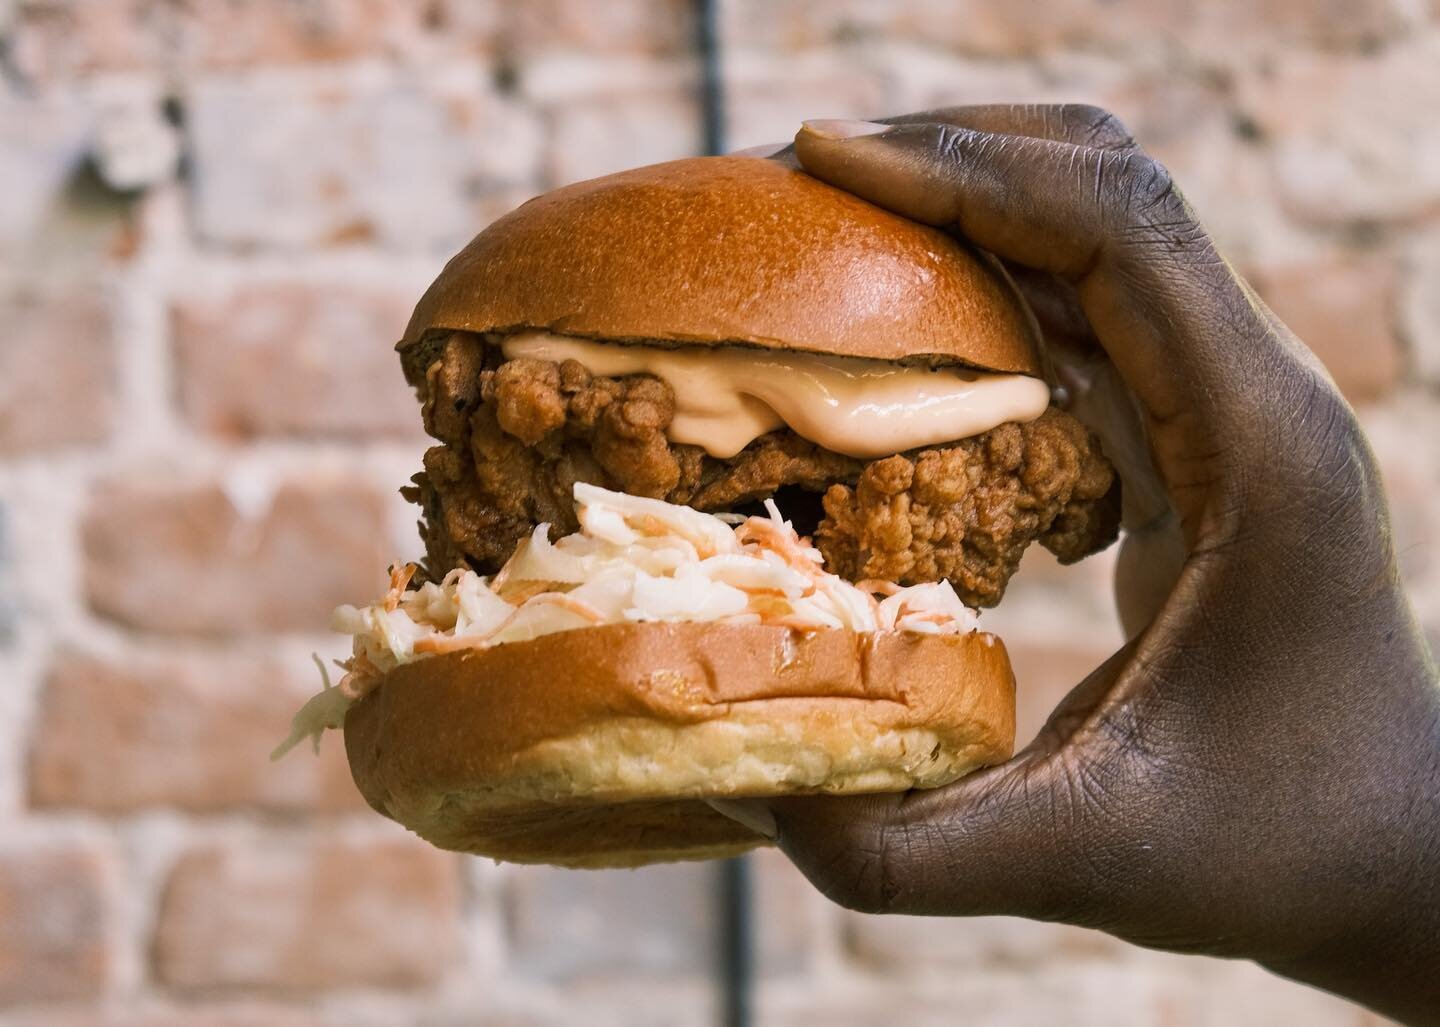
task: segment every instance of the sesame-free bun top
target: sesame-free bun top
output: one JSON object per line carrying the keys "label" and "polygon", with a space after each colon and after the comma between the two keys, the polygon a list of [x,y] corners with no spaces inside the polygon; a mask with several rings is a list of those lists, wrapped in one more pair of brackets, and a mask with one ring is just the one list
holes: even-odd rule
{"label": "sesame-free bun top", "polygon": [[1040,367],[1031,320],[1011,285],[989,262],[944,232],[906,220],[782,163],[750,157],[708,157],[656,164],[570,185],[532,199],[485,229],[451,260],[420,300],[400,344],[402,351],[436,330],[502,333],[527,328],[600,339],[702,344],[735,343],[884,360],[927,359],[1039,376]]}

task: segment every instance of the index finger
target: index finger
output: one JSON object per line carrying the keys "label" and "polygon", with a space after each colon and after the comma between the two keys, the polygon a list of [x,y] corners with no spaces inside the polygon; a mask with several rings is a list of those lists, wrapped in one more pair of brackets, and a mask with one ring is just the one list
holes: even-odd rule
{"label": "index finger", "polygon": [[[796,136],[796,153],[807,172],[917,221],[956,228],[976,244],[1010,262],[1064,276],[1074,282],[1083,310],[1115,365],[1144,408],[1160,468],[1194,546],[1205,523],[1229,535],[1239,514],[1257,502],[1293,503],[1280,462],[1267,466],[1271,481],[1255,481],[1250,469],[1258,456],[1294,461],[1293,469],[1315,468],[1314,454],[1276,445],[1301,425],[1307,405],[1328,399],[1344,406],[1312,359],[1277,332],[1249,290],[1230,272],[1162,166],[1134,148],[1107,149],[932,123],[900,124],[811,123]],[[1323,421],[1329,416],[1318,406],[1309,412]]]}
{"label": "index finger", "polygon": [[878,123],[893,125],[935,123],[977,131],[1029,137],[1107,150],[1130,150],[1139,148],[1130,133],[1116,116],[1100,107],[1087,104],[1065,103],[1061,104],[998,104],[950,106],[895,116],[876,119]]}

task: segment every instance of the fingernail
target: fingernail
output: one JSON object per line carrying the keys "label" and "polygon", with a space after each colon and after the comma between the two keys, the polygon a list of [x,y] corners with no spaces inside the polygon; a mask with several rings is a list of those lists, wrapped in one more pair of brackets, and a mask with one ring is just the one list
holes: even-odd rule
{"label": "fingernail", "polygon": [[803,121],[803,130],[828,139],[848,139],[879,134],[889,130],[895,126],[869,121],[845,119],[819,119]]}
{"label": "fingernail", "polygon": [[710,799],[706,803],[717,812],[739,823],[770,841],[775,841],[778,836],[778,829],[772,812],[759,800],[740,800]]}
{"label": "fingernail", "polygon": [[763,158],[767,158],[781,151],[791,144],[787,142],[762,144],[730,152],[729,156],[745,156]]}

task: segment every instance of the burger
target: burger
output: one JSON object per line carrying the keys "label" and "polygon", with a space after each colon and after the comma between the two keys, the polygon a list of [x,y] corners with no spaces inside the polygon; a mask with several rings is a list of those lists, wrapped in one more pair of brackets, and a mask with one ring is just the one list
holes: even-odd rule
{"label": "burger", "polygon": [[343,676],[300,710],[285,746],[341,728],[355,783],[371,806],[438,846],[511,861],[594,867],[731,856],[765,840],[710,806],[711,799],[932,789],[1013,753],[1015,684],[1003,642],[980,627],[976,610],[996,603],[1032,541],[1070,563],[1113,542],[1119,522],[1118,482],[1094,435],[1050,399],[1035,322],[997,262],[944,232],[905,220],[773,160],[721,157],[677,160],[572,185],[535,198],[491,225],[451,260],[421,299],[396,349],[434,443],[405,495],[422,509],[423,558],[390,568],[390,589],[370,606],[339,608],[334,627],[354,638]]}

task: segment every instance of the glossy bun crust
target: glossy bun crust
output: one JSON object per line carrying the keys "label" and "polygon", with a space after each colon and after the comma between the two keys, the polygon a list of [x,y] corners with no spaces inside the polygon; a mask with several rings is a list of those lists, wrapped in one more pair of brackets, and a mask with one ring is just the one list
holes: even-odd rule
{"label": "glossy bun crust", "polygon": [[707,798],[877,792],[943,785],[978,767],[1008,759],[1014,743],[1014,682],[1004,645],[992,635],[857,634],[839,629],[804,632],[774,626],[679,623],[611,625],[554,633],[533,640],[427,658],[399,667],[347,713],[344,738],[355,781],[371,806],[438,846],[515,862],[582,867],[614,867],[729,856],[764,843],[763,839],[704,804]]}
{"label": "glossy bun crust", "polygon": [[[1032,321],[1011,285],[989,260],[939,230],[909,221],[780,163],[749,157],[708,157],[651,165],[568,186],[534,198],[488,227],[451,260],[420,301],[399,346],[403,353],[437,330],[485,332],[534,328],[600,339],[701,344],[731,343],[889,360],[925,360],[1035,375],[1042,373]],[[408,360],[413,385],[424,368]]]}

